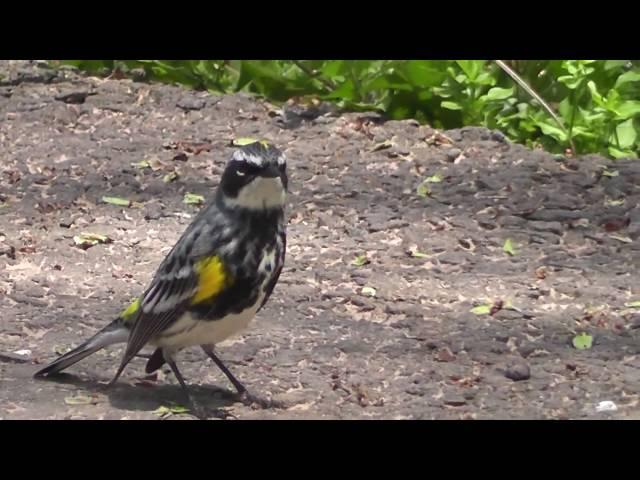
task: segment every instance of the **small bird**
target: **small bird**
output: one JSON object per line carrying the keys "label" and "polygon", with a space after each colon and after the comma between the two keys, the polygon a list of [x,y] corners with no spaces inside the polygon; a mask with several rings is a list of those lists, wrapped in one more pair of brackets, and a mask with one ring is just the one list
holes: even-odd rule
{"label": "small bird", "polygon": [[[223,372],[234,386],[243,402],[268,407],[274,404],[250,394],[219,359],[214,350],[216,344],[246,328],[269,299],[280,276],[285,261],[286,239],[285,206],[288,183],[285,155],[275,146],[265,141],[257,141],[240,146],[234,151],[225,168],[213,198],[198,214],[160,265],[147,289],[105,327],[86,341],[35,373],[35,377],[54,375],[90,355],[112,344],[127,343],[120,364],[109,386],[116,382],[129,362],[136,356],[147,357],[146,372],[152,373],[167,363],[179,382],[195,414],[200,418],[208,416],[191,394],[175,362],[176,354],[185,348],[199,346]],[[156,348],[151,356],[138,354],[147,344]]]}

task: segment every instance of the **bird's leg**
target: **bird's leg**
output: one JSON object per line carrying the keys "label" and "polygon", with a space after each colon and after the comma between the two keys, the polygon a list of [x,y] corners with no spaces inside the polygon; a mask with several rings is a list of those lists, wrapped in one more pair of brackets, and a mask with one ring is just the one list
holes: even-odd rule
{"label": "bird's leg", "polygon": [[126,362],[122,362],[116,373],[112,379],[106,386],[108,388],[112,387],[117,381],[126,367]]}
{"label": "bird's leg", "polygon": [[217,356],[214,351],[213,346],[209,345],[203,345],[202,348],[204,351],[214,362],[227,377],[231,382],[237,390],[238,394],[242,395],[247,392],[246,387],[238,380],[235,377]]}
{"label": "bird's leg", "polygon": [[167,362],[176,377],[182,388],[192,409],[195,416],[202,420],[207,419],[207,416],[204,408],[199,405],[191,394],[174,360],[169,358],[168,357]]}
{"label": "bird's leg", "polygon": [[283,408],[285,405],[281,402],[263,398],[251,394],[246,388],[230,371],[217,356],[212,345],[201,345],[203,350],[214,362],[227,377],[235,387],[238,393],[240,401],[247,406],[258,406],[262,408]]}

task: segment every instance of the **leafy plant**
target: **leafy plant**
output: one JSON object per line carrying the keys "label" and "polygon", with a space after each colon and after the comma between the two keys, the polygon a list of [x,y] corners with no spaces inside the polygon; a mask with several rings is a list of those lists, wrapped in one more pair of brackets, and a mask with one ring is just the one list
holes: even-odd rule
{"label": "leafy plant", "polygon": [[378,111],[393,119],[413,118],[438,128],[455,128],[467,125],[481,125],[504,132],[512,141],[541,146],[552,152],[577,154],[598,153],[615,158],[628,157],[637,158],[640,148],[640,62],[620,60],[545,60],[531,61],[446,60],[103,60],[73,60],[61,62],[95,74],[129,76],[225,93],[244,91],[264,97],[275,103],[293,100],[300,102],[312,99],[334,102],[342,109],[361,111]]}

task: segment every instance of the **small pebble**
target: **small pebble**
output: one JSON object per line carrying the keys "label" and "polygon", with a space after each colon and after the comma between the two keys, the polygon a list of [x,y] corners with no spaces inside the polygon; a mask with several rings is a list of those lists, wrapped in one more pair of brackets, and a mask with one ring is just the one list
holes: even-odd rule
{"label": "small pebble", "polygon": [[490,352],[491,351],[492,353],[499,354],[498,355],[506,353],[509,351],[508,347],[504,344],[500,343],[496,343],[491,346]]}
{"label": "small pebble", "polygon": [[454,148],[449,149],[446,153],[447,160],[452,162],[463,152],[459,149],[454,147]]}
{"label": "small pebble", "polygon": [[469,401],[474,399],[476,396],[476,394],[477,392],[473,390],[467,390],[463,393],[463,397],[467,400]]}
{"label": "small pebble", "polygon": [[523,358],[527,358],[529,356],[536,350],[536,346],[535,345],[530,343],[531,344],[525,344],[521,346],[518,350],[520,354]]}
{"label": "small pebble", "polygon": [[466,405],[467,401],[463,396],[457,395],[449,395],[451,396],[446,396],[443,401],[444,405],[455,406],[461,406]]}
{"label": "small pebble", "polygon": [[455,360],[456,358],[455,356],[449,348],[445,347],[441,349],[440,349],[436,355],[436,360],[440,362],[450,362]]}
{"label": "small pebble", "polygon": [[506,139],[505,135],[501,132],[496,130],[492,132],[490,138],[494,141],[501,143],[506,143]]}
{"label": "small pebble", "polygon": [[177,102],[176,105],[179,108],[186,111],[193,110],[202,110],[206,105],[205,99],[189,97],[184,97]]}
{"label": "small pebble", "polygon": [[519,381],[526,380],[530,378],[530,368],[528,364],[524,362],[515,362],[508,365],[504,372],[505,377],[514,381]]}
{"label": "small pebble", "polygon": [[596,411],[599,412],[608,412],[617,411],[618,407],[617,406],[614,402],[610,401],[602,401],[596,405]]}

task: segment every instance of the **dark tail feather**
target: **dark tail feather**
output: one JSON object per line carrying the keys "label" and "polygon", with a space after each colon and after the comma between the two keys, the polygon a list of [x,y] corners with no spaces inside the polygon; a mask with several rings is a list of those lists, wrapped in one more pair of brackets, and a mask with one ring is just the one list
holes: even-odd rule
{"label": "dark tail feather", "polygon": [[33,377],[40,377],[52,375],[58,373],[88,356],[100,350],[105,347],[99,346],[89,347],[88,345],[84,344],[63,355],[35,373]]}
{"label": "dark tail feather", "polygon": [[126,342],[128,335],[128,331],[122,324],[121,319],[116,319],[91,338],[76,348],[66,353],[35,373],[33,377],[42,377],[56,374],[96,352],[112,344]]}
{"label": "dark tail feather", "polygon": [[166,362],[163,352],[161,348],[157,348],[149,359],[146,365],[145,370],[147,374],[151,374],[163,366]]}

